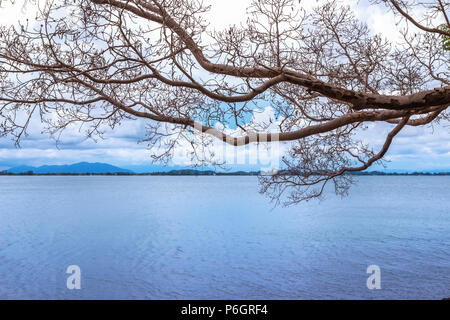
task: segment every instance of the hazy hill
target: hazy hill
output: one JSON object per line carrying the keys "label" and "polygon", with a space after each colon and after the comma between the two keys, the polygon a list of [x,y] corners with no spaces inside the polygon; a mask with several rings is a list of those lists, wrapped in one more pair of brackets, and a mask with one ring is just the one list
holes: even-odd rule
{"label": "hazy hill", "polygon": [[8,169],[7,172],[14,173],[22,173],[31,171],[36,174],[58,174],[65,173],[72,174],[95,173],[133,173],[133,171],[117,167],[109,164],[96,162],[96,163],[81,162],[69,165],[46,165],[38,167],[24,166],[19,166]]}

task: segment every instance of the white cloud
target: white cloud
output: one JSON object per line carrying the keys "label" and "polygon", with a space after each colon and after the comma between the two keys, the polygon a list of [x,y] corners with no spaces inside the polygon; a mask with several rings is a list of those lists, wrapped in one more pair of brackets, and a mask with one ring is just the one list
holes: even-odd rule
{"label": "white cloud", "polygon": [[36,5],[33,4],[26,0],[24,1],[16,1],[13,3],[10,1],[0,1],[0,25],[16,25],[19,21],[22,23],[26,23],[27,19],[31,22],[35,20],[36,14]]}
{"label": "white cloud", "polygon": [[[392,169],[425,170],[435,169],[450,170],[450,129],[447,124],[443,124],[431,126],[406,127],[395,137],[385,158],[391,161],[386,165]],[[394,126],[384,123],[371,123],[368,130],[361,132],[359,136],[364,142],[372,146],[375,150],[379,150],[384,142],[387,134]]]}

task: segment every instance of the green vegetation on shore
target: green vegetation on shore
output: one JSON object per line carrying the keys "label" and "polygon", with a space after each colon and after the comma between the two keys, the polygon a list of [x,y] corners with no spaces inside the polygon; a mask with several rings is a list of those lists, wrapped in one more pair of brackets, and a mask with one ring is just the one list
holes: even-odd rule
{"label": "green vegetation on shore", "polygon": [[[33,171],[29,171],[18,173],[13,173],[6,170],[0,171],[0,175],[5,176],[90,176],[94,175],[105,176],[257,176],[262,173],[259,171],[249,171],[219,172],[208,170],[182,169],[184,170],[173,170],[165,172],[159,172],[137,173],[130,172],[98,173],[34,173]],[[409,173],[373,171],[367,172],[350,172],[346,174],[361,176],[449,176],[450,172],[413,172]]]}

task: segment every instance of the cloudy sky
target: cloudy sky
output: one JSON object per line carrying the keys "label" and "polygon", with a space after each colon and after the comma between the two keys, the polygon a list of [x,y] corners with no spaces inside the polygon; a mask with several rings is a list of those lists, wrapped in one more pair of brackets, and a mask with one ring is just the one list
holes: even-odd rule
{"label": "cloudy sky", "polygon": [[[98,162],[104,162],[138,171],[159,170],[163,167],[155,167],[152,163],[147,145],[138,142],[145,137],[145,120],[130,120],[124,122],[113,130],[107,130],[102,140],[86,140],[80,132],[75,128],[66,131],[58,145],[50,136],[41,134],[42,129],[38,121],[31,124],[30,135],[22,141],[21,147],[17,148],[9,138],[0,138],[0,170],[19,165],[67,164],[81,161]],[[393,170],[450,170],[450,126],[443,124],[429,127],[406,128],[396,138],[387,155],[387,168]],[[354,6],[360,19],[366,21],[374,32],[384,34],[395,39],[395,21],[392,15],[380,8],[368,7],[365,1],[348,0],[344,1]],[[236,0],[212,1],[212,8],[209,14],[209,21],[213,22],[212,27],[221,28],[245,20],[245,11],[249,1]],[[3,3],[0,9],[0,22],[5,23],[14,23],[19,19],[34,18],[33,10],[29,8],[25,10],[19,5],[11,6]],[[243,154],[247,159],[231,166],[235,169],[241,169],[245,170],[257,168],[252,158],[258,150],[250,146],[237,151],[226,149],[218,142],[214,147],[223,152],[230,152],[235,155]],[[385,133],[390,127],[386,124],[371,124],[369,129],[363,133],[364,140],[376,147],[384,142]],[[260,104],[260,111],[255,114],[255,119],[266,119],[273,116],[273,112],[269,104]],[[177,153],[173,161],[174,165],[183,166],[187,164],[182,147]],[[267,150],[263,151],[259,150],[260,163],[267,164]],[[282,146],[275,151],[271,150],[268,156],[278,156],[282,151]],[[314,5],[316,0],[302,1],[308,6]],[[235,157],[230,163],[236,163]],[[371,169],[381,169],[379,166]]]}

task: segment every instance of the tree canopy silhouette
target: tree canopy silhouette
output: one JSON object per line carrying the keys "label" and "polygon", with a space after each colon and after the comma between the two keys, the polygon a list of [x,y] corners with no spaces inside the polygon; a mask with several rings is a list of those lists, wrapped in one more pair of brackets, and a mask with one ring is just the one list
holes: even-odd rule
{"label": "tree canopy silhouette", "polygon": [[[195,133],[213,137],[235,146],[261,142],[289,141],[290,150],[282,157],[282,170],[276,174],[260,177],[261,190],[276,200],[286,193],[286,204],[321,196],[325,185],[332,181],[338,194],[346,194],[352,178],[344,172],[364,170],[383,158],[396,135],[406,126],[420,126],[449,119],[450,91],[450,2],[443,0],[369,0],[368,5],[382,7],[395,13],[402,40],[393,41],[373,33],[364,21],[359,21],[352,9],[336,0],[320,1],[313,10],[303,9],[303,1],[285,0],[254,0],[247,11],[247,22],[221,30],[211,30],[204,16],[210,7],[200,0],[66,0],[36,1],[40,5],[35,20],[13,26],[1,26],[0,34],[0,134],[11,136],[18,143],[26,133],[29,123],[37,115],[50,133],[56,136],[70,124],[82,124],[88,137],[101,134],[103,125],[114,127],[124,119],[144,118],[149,120],[147,142],[155,149],[154,158],[161,161],[169,158],[180,139],[191,139]],[[368,122],[384,122],[393,126],[380,150],[374,151],[361,140],[359,133]],[[279,120],[276,133],[268,124],[248,125],[248,118],[261,100],[271,104]],[[216,128],[218,122],[237,126],[241,135],[235,136]],[[198,156],[193,145],[192,154]]]}

